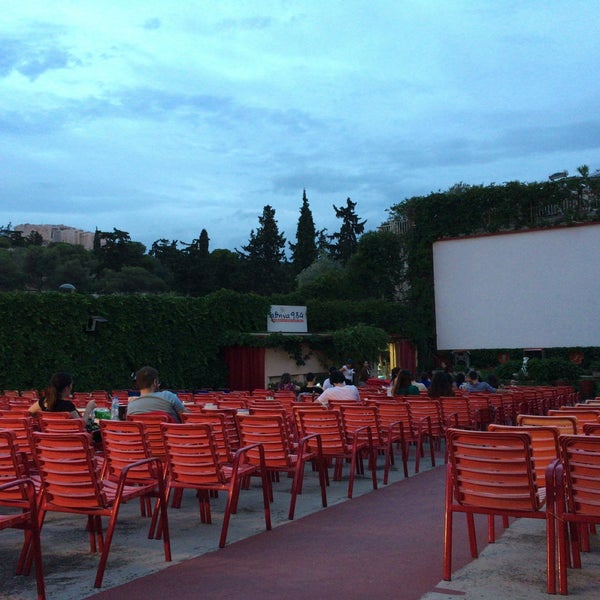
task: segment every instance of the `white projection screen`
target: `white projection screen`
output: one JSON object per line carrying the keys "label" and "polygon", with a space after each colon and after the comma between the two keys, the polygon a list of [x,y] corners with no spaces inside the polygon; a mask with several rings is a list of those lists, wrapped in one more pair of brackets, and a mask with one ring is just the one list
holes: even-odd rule
{"label": "white projection screen", "polygon": [[437,349],[448,350],[577,347],[600,346],[600,223],[505,234],[496,234],[439,241],[433,245]]}

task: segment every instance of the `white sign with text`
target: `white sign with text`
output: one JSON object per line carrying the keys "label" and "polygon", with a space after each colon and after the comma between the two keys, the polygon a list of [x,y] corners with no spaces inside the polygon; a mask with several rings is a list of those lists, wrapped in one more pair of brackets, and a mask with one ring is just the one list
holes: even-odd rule
{"label": "white sign with text", "polygon": [[289,306],[271,305],[270,312],[267,318],[267,332],[284,332],[307,333],[307,315],[306,306]]}

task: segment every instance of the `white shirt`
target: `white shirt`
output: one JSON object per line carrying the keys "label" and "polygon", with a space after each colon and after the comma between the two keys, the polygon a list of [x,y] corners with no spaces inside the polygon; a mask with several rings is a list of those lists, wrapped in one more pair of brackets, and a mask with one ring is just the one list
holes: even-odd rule
{"label": "white shirt", "polygon": [[344,384],[342,385],[335,385],[327,389],[318,397],[316,401],[328,406],[330,399],[355,401],[359,403],[360,399],[359,391],[357,387],[353,385]]}

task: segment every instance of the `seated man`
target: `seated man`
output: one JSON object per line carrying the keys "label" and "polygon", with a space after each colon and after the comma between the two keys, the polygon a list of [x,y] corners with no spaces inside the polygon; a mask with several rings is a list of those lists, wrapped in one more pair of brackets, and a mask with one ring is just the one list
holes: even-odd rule
{"label": "seated man", "polygon": [[486,382],[479,380],[479,374],[475,371],[470,371],[468,375],[467,379],[460,387],[461,390],[465,390],[469,392],[489,392],[493,393],[497,392],[497,388],[492,387]]}
{"label": "seated man", "polygon": [[356,386],[346,384],[346,380],[344,376],[341,372],[336,370],[330,374],[330,380],[333,386],[323,391],[323,393],[315,400],[328,408],[330,399],[340,400],[344,400],[360,402],[360,397],[358,388]]}
{"label": "seated man", "polygon": [[127,406],[127,415],[133,415],[161,411],[169,414],[175,422],[181,422],[181,414],[185,409],[183,404],[175,394],[169,391],[159,391],[160,385],[157,370],[149,366],[145,366],[138,370],[136,374],[136,384],[140,391],[140,397],[130,397]]}

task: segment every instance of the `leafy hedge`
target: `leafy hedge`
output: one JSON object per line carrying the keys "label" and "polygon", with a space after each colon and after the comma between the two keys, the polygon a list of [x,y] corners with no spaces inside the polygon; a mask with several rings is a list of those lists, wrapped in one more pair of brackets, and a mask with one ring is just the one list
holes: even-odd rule
{"label": "leafy hedge", "polygon": [[[284,347],[290,355],[296,357],[301,340],[274,334],[259,338],[247,334],[253,332],[265,332],[268,307],[283,300],[223,290],[204,297],[185,297],[166,295],[118,295],[96,296],[79,294],[11,292],[0,295],[0,389],[27,389],[44,387],[53,371],[65,370],[74,374],[75,390],[129,388],[132,384],[130,374],[145,363],[159,368],[164,386],[173,389],[191,389],[226,386],[227,371],[222,354],[223,346],[240,344]],[[338,348],[332,334],[321,345],[334,357],[348,353],[347,337],[338,331],[360,325],[358,332],[366,345],[381,346],[381,338],[387,333],[400,333],[401,319],[397,305],[385,301],[339,302],[308,301],[307,306],[309,329],[312,333],[339,333]],[[100,316],[108,320],[97,324],[95,332],[87,332],[86,327],[91,316]],[[319,336],[313,336],[312,341],[318,345]]]}

